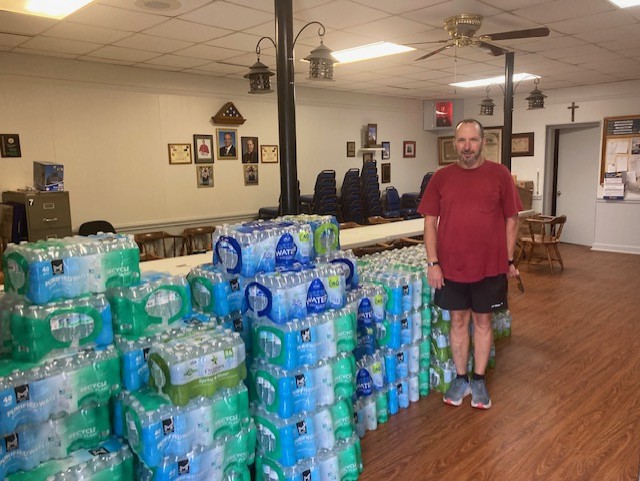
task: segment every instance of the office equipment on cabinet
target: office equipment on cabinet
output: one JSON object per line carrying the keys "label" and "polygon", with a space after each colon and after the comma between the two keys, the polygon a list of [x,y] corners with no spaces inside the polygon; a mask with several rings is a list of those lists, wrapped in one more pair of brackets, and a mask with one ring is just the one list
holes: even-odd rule
{"label": "office equipment on cabinet", "polygon": [[40,239],[59,238],[72,235],[69,192],[61,191],[55,192],[30,191],[6,191],[2,193],[2,203],[24,205],[27,228],[22,240],[33,242]]}

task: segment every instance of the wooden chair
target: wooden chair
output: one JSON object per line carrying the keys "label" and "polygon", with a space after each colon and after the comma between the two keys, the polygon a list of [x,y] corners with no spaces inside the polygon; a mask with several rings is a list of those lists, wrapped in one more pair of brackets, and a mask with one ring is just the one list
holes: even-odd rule
{"label": "wooden chair", "polygon": [[182,235],[187,254],[205,253],[212,250],[212,234],[215,230],[215,227],[211,226],[202,226],[200,227],[188,228],[184,229]]}
{"label": "wooden chair", "polygon": [[361,225],[355,222],[344,222],[340,223],[340,230],[350,229],[353,228],[362,227]]}
{"label": "wooden chair", "polygon": [[401,217],[393,217],[387,218],[380,216],[371,216],[367,218],[367,222],[372,225],[383,224],[384,224],[396,221],[400,221],[405,220]]}
{"label": "wooden chair", "polygon": [[163,231],[156,231],[152,232],[140,233],[134,235],[134,239],[140,250],[140,261],[154,260],[166,257],[166,250],[165,239],[168,235]]}
{"label": "wooden chair", "polygon": [[[555,261],[559,263],[562,271],[564,269],[563,262],[558,245],[559,245],[563,227],[567,220],[566,215],[556,216],[557,217],[541,215],[539,217],[526,219],[529,229],[529,235],[520,237],[519,240],[521,247],[515,263],[516,267],[522,258],[525,250],[528,246],[527,262],[532,262],[534,250],[538,245],[544,247],[546,254],[546,258],[553,274],[554,270],[553,262]],[[539,259],[544,260],[544,256]]]}

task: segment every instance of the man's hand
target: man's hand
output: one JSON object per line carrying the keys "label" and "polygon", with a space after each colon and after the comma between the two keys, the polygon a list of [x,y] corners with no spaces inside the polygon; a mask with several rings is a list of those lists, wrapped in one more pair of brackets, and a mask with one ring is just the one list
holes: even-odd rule
{"label": "man's hand", "polygon": [[514,264],[510,264],[509,267],[509,269],[507,273],[507,278],[514,278],[520,275],[519,271],[515,266]]}
{"label": "man's hand", "polygon": [[434,265],[436,266],[428,267],[427,272],[427,278],[429,286],[437,289],[441,289],[444,284],[444,279],[443,275],[442,270],[439,265]]}

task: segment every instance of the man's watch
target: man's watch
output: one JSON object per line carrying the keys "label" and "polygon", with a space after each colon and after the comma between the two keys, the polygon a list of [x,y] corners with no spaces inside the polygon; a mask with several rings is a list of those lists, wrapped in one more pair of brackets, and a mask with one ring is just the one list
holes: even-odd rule
{"label": "man's watch", "polygon": [[427,267],[431,267],[439,265],[439,262],[437,261],[430,261],[432,262],[427,262]]}
{"label": "man's watch", "polygon": [[509,265],[513,265],[514,264],[514,260],[513,259],[509,259],[508,262]]}

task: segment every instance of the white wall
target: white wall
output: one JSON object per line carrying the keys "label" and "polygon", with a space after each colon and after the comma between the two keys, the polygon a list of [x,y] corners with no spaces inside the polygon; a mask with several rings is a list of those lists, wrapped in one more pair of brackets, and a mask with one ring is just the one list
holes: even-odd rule
{"label": "white wall", "polygon": [[[545,110],[528,110],[525,98],[533,87],[525,82],[518,87],[514,102],[513,123],[513,133],[534,132],[534,156],[512,158],[512,172],[521,180],[535,180],[538,169],[540,173],[539,191],[542,197],[546,191],[545,179],[550,180],[549,162],[545,160],[547,148],[546,130],[548,126],[559,128],[571,123],[571,110],[566,109],[574,101],[579,107],[575,112],[575,123],[603,122],[604,117],[640,114],[640,81],[629,81],[585,87],[578,87],[545,91]],[[624,252],[640,253],[640,205],[637,194],[626,194],[630,201],[622,202],[598,201],[596,207],[596,219],[594,249]],[[478,117],[479,108],[477,102],[465,101],[465,113],[467,117],[477,118],[486,125],[502,125],[502,102],[497,93],[491,96],[497,102],[494,117]],[[539,211],[543,211],[542,199],[534,199],[533,208]],[[598,172],[600,172],[601,144],[598,153]],[[597,185],[600,179],[596,177],[591,181]],[[544,92],[544,78],[539,86]]]}
{"label": "white wall", "polygon": [[[279,164],[259,164],[259,186],[244,186],[241,160],[214,161],[214,188],[197,188],[195,165],[168,165],[167,143],[193,143],[192,134],[215,134],[215,128],[210,119],[228,101],[232,101],[246,120],[238,129],[238,136],[258,136],[260,144],[279,144],[276,95],[248,95],[248,81],[234,80],[18,54],[0,53],[0,132],[20,134],[22,158],[0,158],[0,191],[32,186],[32,162],[36,160],[62,163],[65,167],[65,190],[70,191],[74,229],[86,220],[107,219],[120,229],[130,230],[192,223],[213,222],[256,215],[259,207],[277,204],[280,185]],[[436,168],[436,137],[422,129],[422,101],[323,90],[298,88],[296,92],[297,148],[298,175],[302,193],[312,193],[316,176],[322,169],[335,169],[339,185],[347,169],[362,166],[361,152],[356,158],[346,158],[346,141],[354,141],[361,147],[361,129],[368,123],[378,123],[378,140],[391,141],[391,183],[401,192],[418,191],[423,173]],[[402,140],[416,140],[417,156],[411,159],[402,158]]]}

